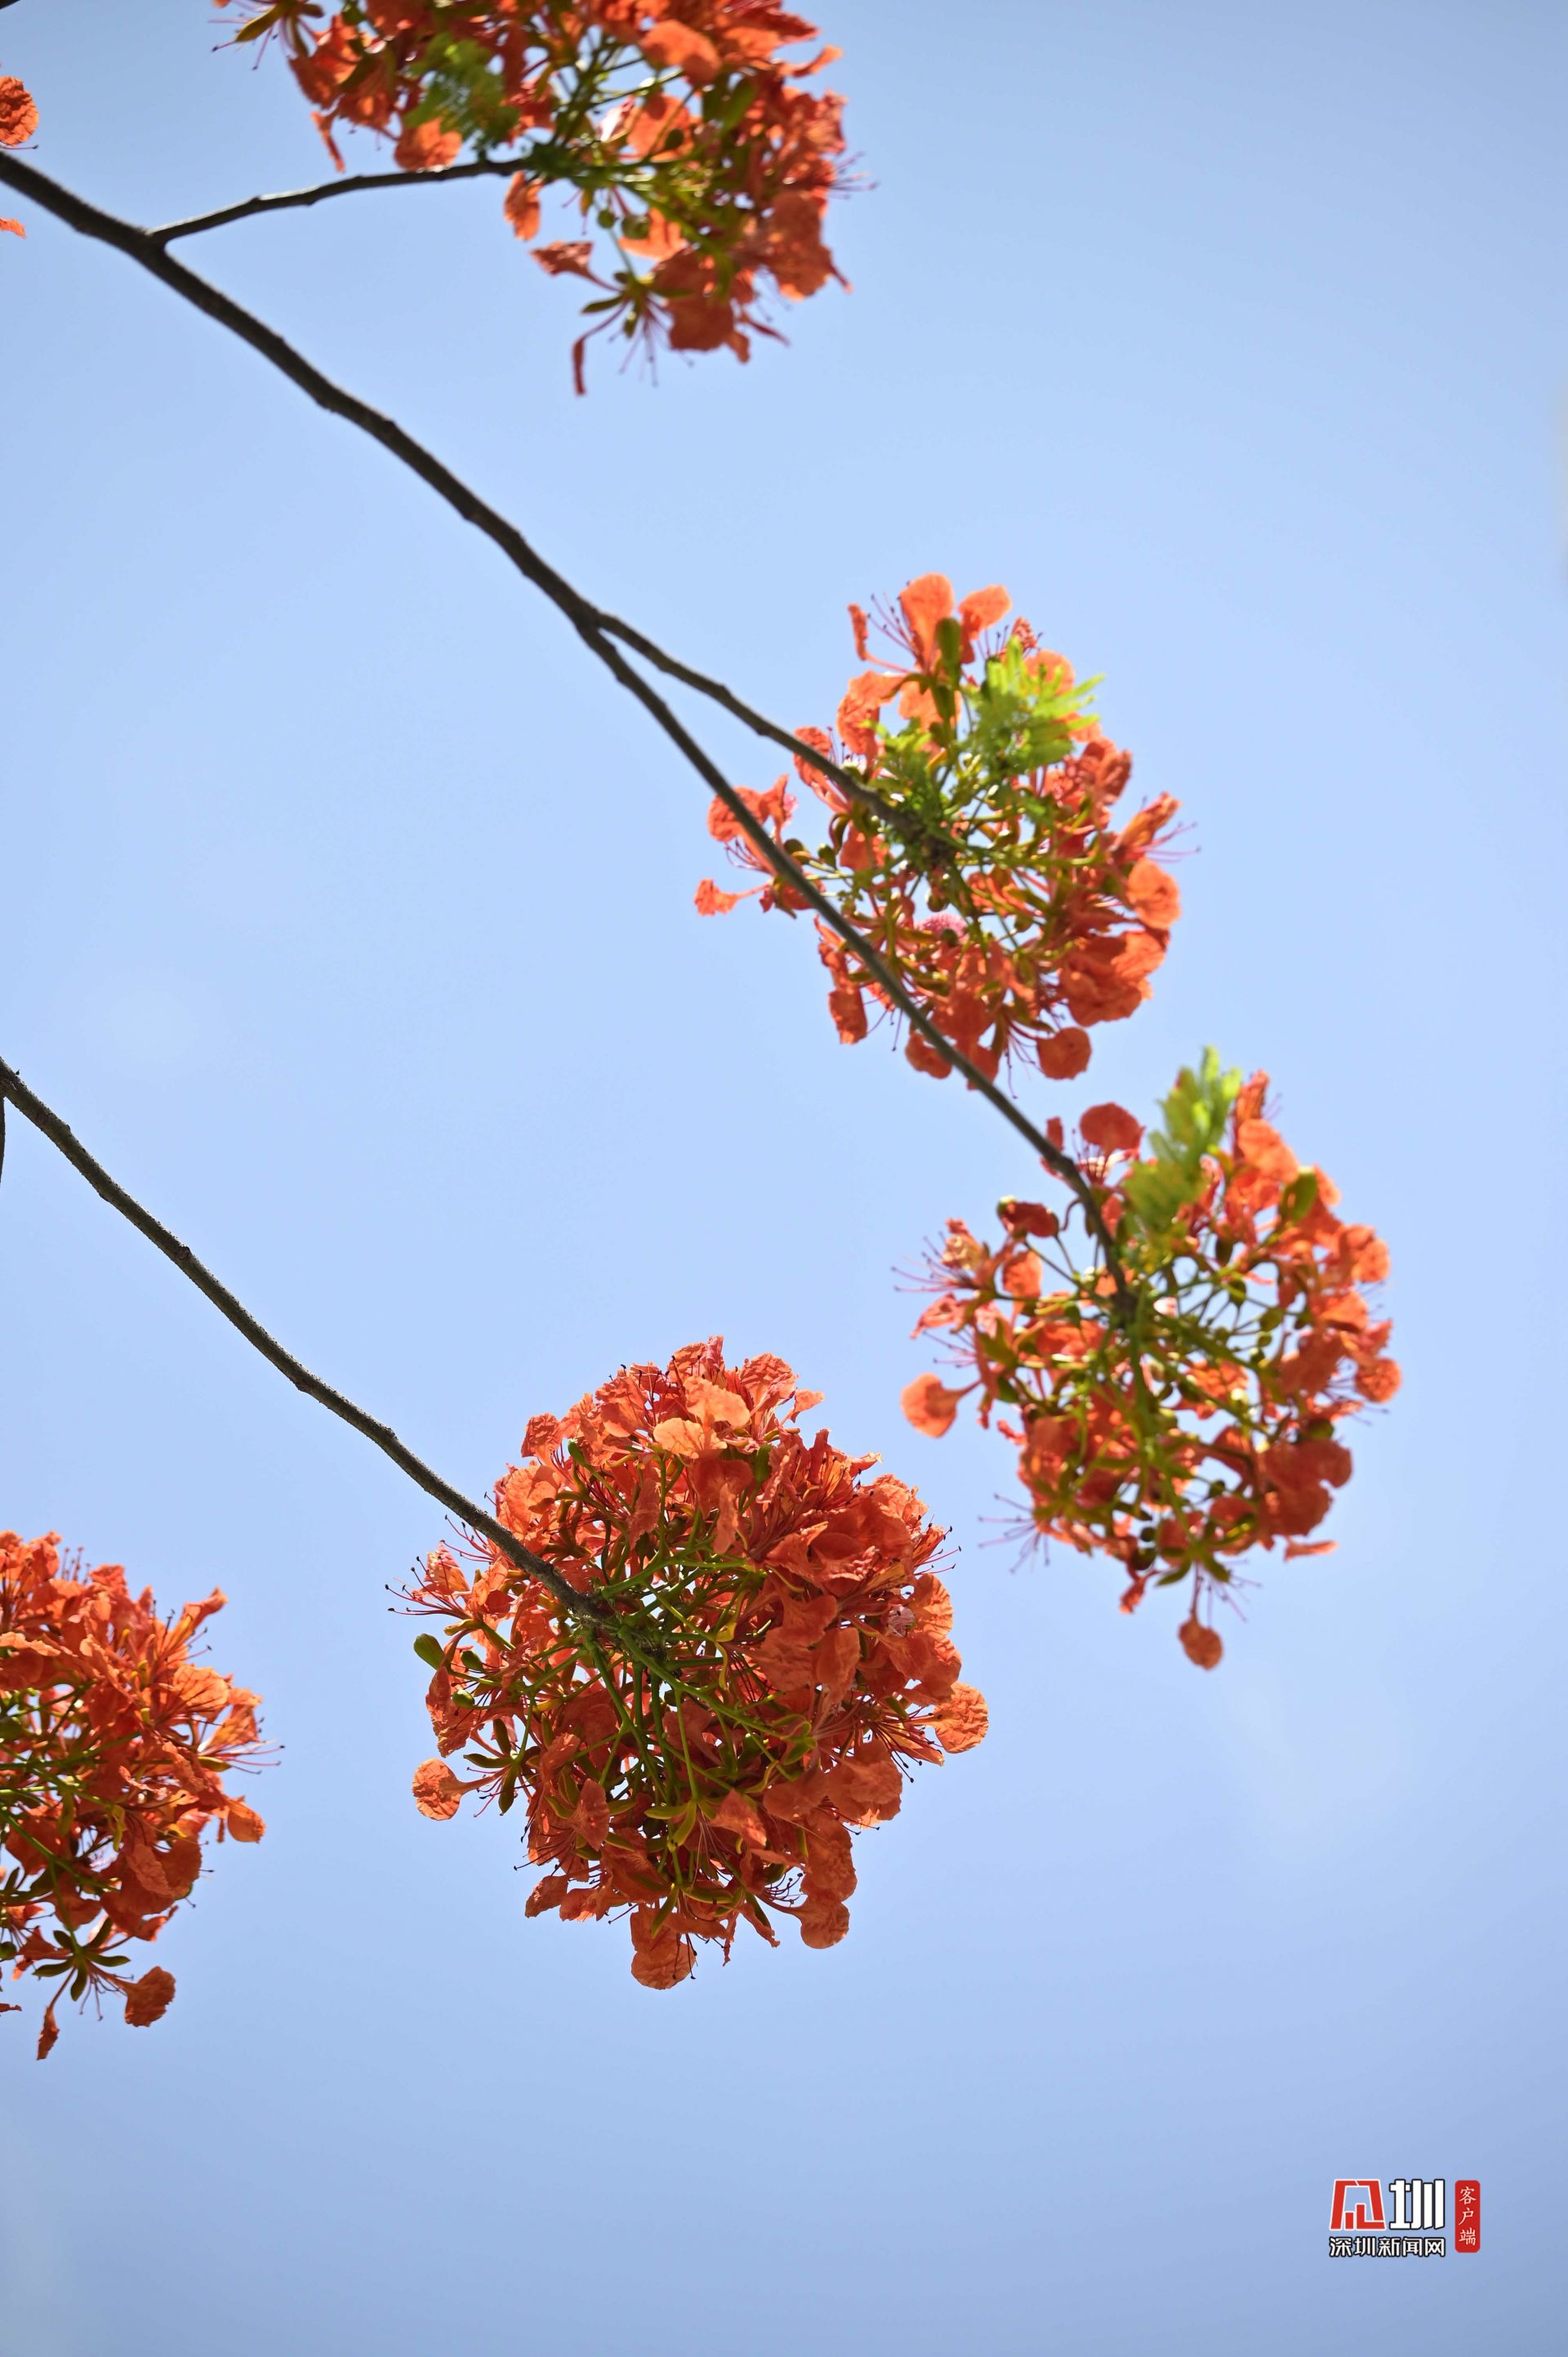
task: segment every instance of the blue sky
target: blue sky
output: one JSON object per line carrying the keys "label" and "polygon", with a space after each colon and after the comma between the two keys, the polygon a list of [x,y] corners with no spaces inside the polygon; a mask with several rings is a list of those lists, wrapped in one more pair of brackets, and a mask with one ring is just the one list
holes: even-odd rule
{"label": "blue sky", "polygon": [[[155,2030],[71,2020],[45,2070],[16,2019],[0,2023],[0,2354],[15,2357],[496,2349],[545,2357],[948,2354],[1552,2351],[1561,2329],[1563,1881],[1555,1219],[1563,863],[1563,19],[1542,3],[1243,5],[837,0],[825,22],[868,187],[838,213],[835,242],[853,285],[794,313],[789,348],[569,385],[575,302],[504,234],[492,188],[411,191],[230,230],[187,254],[467,473],[580,585],[790,722],[826,717],[854,661],[843,608],[929,568],[1008,587],[1047,641],[1104,677],[1105,722],[1191,821],[1183,920],[1152,1005],[1036,1111],[1153,1100],[1204,1042],[1274,1075],[1286,1135],[1391,1241],[1402,1396],[1362,1431],[1331,1558],[1268,1569],[1212,1678],[1190,1669],[1157,1602],[1128,1622],[1108,1568],[1010,1559],[1005,1449],[982,1434],[913,1435],[897,1394],[926,1362],[892,1275],[941,1223],[1031,1182],[995,1116],[872,1045],[840,1049],[803,929],[690,910],[710,857],[703,791],[550,610],[416,483],[124,262],[34,216],[4,264],[5,629],[0,1049],[289,1343],[474,1493],[509,1461],[529,1415],[709,1332],[791,1360],[839,1438],[914,1480],[960,1544],[957,1633],[993,1729],[863,1843],[851,1938],[831,1953],[750,1947],[664,1997],[630,1982],[623,1932],[525,1921],[510,1827],[415,1815],[424,1678],[385,1592],[443,1530],[426,1499],[273,1374],[18,1123],[0,1197],[0,1522],[64,1534],[171,1600],[225,1587],[212,1657],[267,1695],[266,1842],[220,1857],[160,1947],[180,1996]],[[0,15],[0,59],[39,100],[41,167],[147,221],[319,175],[315,135],[278,68],[224,55],[200,0],[35,0]],[[1329,2180],[1363,2172],[1482,2179],[1483,2255],[1402,2268],[1326,2259]],[[741,780],[770,781],[752,743],[704,713],[703,733]]]}

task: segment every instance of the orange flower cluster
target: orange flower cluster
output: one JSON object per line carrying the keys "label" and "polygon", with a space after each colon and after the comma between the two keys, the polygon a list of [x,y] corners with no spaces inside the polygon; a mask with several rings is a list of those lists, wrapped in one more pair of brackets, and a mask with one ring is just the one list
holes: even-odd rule
{"label": "orange flower cluster", "polygon": [[1387,1275],[1388,1251],[1371,1230],[1335,1216],[1336,1189],[1318,1169],[1304,1168],[1264,1115],[1266,1075],[1221,1074],[1211,1050],[1198,1072],[1184,1071],[1145,1155],[1142,1125],[1114,1103],[1093,1107],[1080,1121],[1080,1159],[1124,1272],[1132,1314],[1120,1305],[1101,1253],[1078,1265],[1065,1222],[1043,1205],[1009,1200],[999,1206],[1004,1240],[985,1244],[956,1220],[929,1274],[937,1298],[915,1330],[947,1329],[969,1381],[955,1385],[929,1373],[906,1388],[904,1410],[920,1430],[946,1432],[967,1392],[980,1392],[980,1415],[1017,1446],[1035,1531],[1121,1560],[1131,1577],[1122,1609],[1133,1611],[1149,1584],[1194,1583],[1181,1641],[1194,1662],[1212,1668],[1223,1651],[1218,1631],[1198,1615],[1249,1551],[1283,1543],[1286,1557],[1325,1553],[1334,1543],[1311,1540],[1353,1467],[1340,1423],[1397,1391],[1400,1370],[1385,1352],[1391,1327],[1372,1314],[1365,1290]]}
{"label": "orange flower cluster", "polygon": [[519,167],[504,206],[516,233],[532,240],[540,225],[540,189],[559,182],[576,188],[581,219],[607,236],[609,276],[596,273],[592,236],[542,244],[535,256],[549,273],[582,276],[601,292],[584,307],[598,320],[575,349],[578,386],[587,337],[618,326],[628,338],[686,351],[727,348],[746,359],[751,332],[773,333],[757,313],[766,291],[804,299],[837,274],[822,233],[827,200],[840,179],[842,100],[802,86],[837,50],[789,65],[778,53],[816,38],[814,27],[767,0],[347,0],[330,15],[312,0],[270,0],[249,17],[236,38],[248,43],[276,34],[337,161],[336,129],[359,126],[395,137],[394,161],[411,171],[443,167],[469,149],[479,158],[517,149]]}
{"label": "orange flower cluster", "polygon": [[[31,138],[38,126],[38,114],[36,103],[23,83],[15,76],[0,75],[0,145],[11,147],[23,145]],[[0,218],[0,231],[25,237],[25,229],[20,221],[10,218]]]}
{"label": "orange flower cluster", "polygon": [[[891,656],[853,680],[838,709],[836,737],[810,727],[798,733],[874,787],[884,811],[852,805],[829,778],[797,758],[797,770],[830,808],[829,840],[813,852],[786,831],[796,805],[782,779],[746,803],[801,868],[873,945],[945,1036],[991,1079],[1022,1045],[1049,1078],[1072,1078],[1090,1062],[1091,1027],[1130,1016],[1147,996],[1181,904],[1176,881],[1153,856],[1178,806],[1163,795],[1117,830],[1109,815],[1130,779],[1131,758],[1101,735],[1068,662],[1040,647],[1025,619],[999,630],[1011,599],[997,587],[955,601],[948,579],[930,574],[911,582],[878,620]],[[828,1001],[842,1039],[857,1042],[868,1032],[867,1000],[887,1006],[886,995],[849,948],[819,919],[820,953],[832,981]],[[708,825],[739,865],[766,876],[761,904],[798,912],[801,896],[775,877],[725,805],[714,800]],[[917,1069],[943,1077],[951,1066],[923,1037],[911,1032],[905,1053]],[[701,914],[725,913],[748,896],[703,881],[695,899]],[[868,616],[851,607],[857,651],[868,658]],[[888,726],[882,708],[896,700],[900,726]]]}
{"label": "orange flower cluster", "polygon": [[[795,1420],[818,1401],[775,1355],[728,1367],[718,1340],[677,1351],[668,1368],[628,1367],[563,1417],[535,1416],[524,1436],[526,1459],[497,1485],[497,1516],[607,1616],[577,1616],[482,1542],[471,1574],[445,1547],[431,1555],[410,1602],[446,1622],[445,1640],[424,1633],[415,1648],[435,1671],[427,1701],[441,1752],[415,1773],[414,1800],[427,1816],[450,1818],[467,1790],[527,1803],[530,1860],[547,1868],[527,1907],[582,1921],[628,1909],[635,1978],[649,1987],[671,1987],[691,1972],[697,1938],[731,1945],[742,1921],[776,1946],[771,1916],[792,1914],[807,1946],[829,1947],[843,1937],[856,1878],[850,1831],[890,1819],[901,1805],[905,1766],[972,1748],[986,1730],[983,1699],[960,1681],[948,1595],[929,1564],[943,1539],[909,1488],[817,1437],[808,1444]],[[462,1779],[445,1761],[460,1750],[473,1774]]]}
{"label": "orange flower cluster", "polygon": [[39,2032],[39,2059],[54,2045],[59,1998],[117,1991],[133,2027],[158,2019],[176,1993],[173,1975],[157,1966],[128,1979],[124,1943],[154,1940],[194,1884],[201,1863],[200,1835],[210,1824],[242,1843],[261,1838],[263,1821],[220,1781],[226,1770],[254,1762],[259,1753],[254,1695],[189,1657],[190,1639],[225,1600],[220,1590],[166,1624],[156,1616],[150,1590],[132,1598],[120,1567],[102,1566],[81,1577],[62,1570],[54,1535],[31,1541],[0,1532],[0,1959],[56,1986]]}

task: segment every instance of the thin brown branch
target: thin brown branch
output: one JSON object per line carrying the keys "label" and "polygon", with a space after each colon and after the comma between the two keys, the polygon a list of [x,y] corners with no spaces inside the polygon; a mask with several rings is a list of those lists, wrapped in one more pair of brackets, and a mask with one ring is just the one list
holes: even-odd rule
{"label": "thin brown branch", "polygon": [[1030,1122],[1019,1107],[943,1034],[878,952],[771,836],[662,698],[607,641],[596,648],[607,667],[649,712],[725,807],[770,866],[843,941],[905,1017],[1029,1144],[1042,1161],[1077,1196],[1115,1286],[1117,1307],[1124,1323],[1130,1324],[1136,1306],[1115,1243],[1104,1221],[1097,1195],[1077,1163]]}
{"label": "thin brown branch", "polygon": [[772,870],[845,942],[893,1006],[997,1112],[1078,1199],[1113,1284],[1118,1313],[1130,1325],[1136,1303],[1094,1189],[1075,1161],[1032,1124],[1018,1106],[942,1033],[881,956],[773,839],[660,694],[622,656],[610,633],[621,635],[650,661],[715,700],[824,773],[832,774],[863,802],[868,793],[862,780],[827,762],[813,748],[752,714],[741,702],[603,613],[542,557],[520,531],[399,425],[329,379],[270,327],[167,253],[148,232],[103,211],[12,155],[0,150],[0,183],[9,182],[75,230],[121,251],[259,352],[323,408],[345,419],[379,443],[485,536],[566,616],[586,645],[647,711],[725,807]]}
{"label": "thin brown branch", "polygon": [[[489,536],[521,573],[552,599],[585,637],[591,630],[618,636],[649,662],[719,705],[757,735],[804,761],[889,826],[897,829],[899,814],[858,775],[764,716],[722,684],[670,655],[629,624],[596,608],[540,557],[523,535],[396,425],[329,380],[266,325],[162,250],[166,240],[194,229],[188,222],[149,231],[107,213],[17,158],[0,150],[0,183],[8,180],[81,233],[108,243],[137,262],[267,358],[319,404],[371,436],[429,484],[468,522]],[[366,175],[313,192],[328,196],[341,187],[398,185],[411,178],[427,181],[474,174],[482,167],[469,164],[424,175]],[[255,209],[305,201],[314,193],[306,190],[296,198],[259,199],[194,224],[209,226]]]}
{"label": "thin brown branch", "polygon": [[396,169],[342,176],[325,183],[275,194],[263,194],[207,212],[146,230],[142,233],[161,246],[251,218],[290,210],[312,207],[328,199],[359,192],[419,185],[436,185],[482,177],[515,174],[529,167],[527,153],[509,158],[482,158],[424,171]]}
{"label": "thin brown branch", "polygon": [[906,831],[902,814],[854,771],[815,750],[792,733],[768,719],[725,685],[671,656],[631,625],[601,610],[598,624],[603,632],[618,638],[660,671],[720,705],[759,737],[773,743],[837,785],[847,797],[874,813],[895,836]]}
{"label": "thin brown branch", "polygon": [[204,1295],[251,1345],[293,1385],[371,1442],[414,1483],[466,1526],[487,1538],[518,1567],[545,1587],[567,1612],[614,1631],[614,1615],[599,1601],[578,1592],[552,1565],[523,1544],[500,1522],[429,1468],[387,1426],[316,1375],[285,1350],[191,1251],[106,1171],[59,1117],[30,1090],[15,1071],[0,1060],[0,1107],[7,1099],[87,1181],[96,1193],[161,1252]]}

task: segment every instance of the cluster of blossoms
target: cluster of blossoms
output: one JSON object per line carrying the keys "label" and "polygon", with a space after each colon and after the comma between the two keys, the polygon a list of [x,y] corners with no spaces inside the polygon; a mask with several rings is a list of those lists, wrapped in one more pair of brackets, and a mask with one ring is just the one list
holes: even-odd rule
{"label": "cluster of blossoms", "polygon": [[0,1957],[55,1986],[38,2040],[40,2059],[54,2044],[58,1999],[116,1991],[134,2027],[158,2019],[176,1993],[173,1975],[157,1966],[128,1979],[124,1943],[154,1940],[194,1884],[201,1865],[200,1836],[209,1825],[242,1843],[261,1838],[263,1819],[222,1785],[224,1772],[257,1761],[256,1696],[189,1657],[191,1638],[225,1600],[219,1590],[166,1623],[156,1617],[150,1591],[133,1598],[120,1567],[102,1566],[83,1577],[62,1571],[56,1540],[0,1532]]}
{"label": "cluster of blossoms", "polygon": [[[853,680],[838,709],[836,736],[808,727],[800,736],[864,780],[876,802],[852,802],[832,780],[797,757],[796,769],[831,810],[827,842],[812,850],[787,832],[796,805],[782,778],[766,793],[746,793],[747,807],[889,966],[943,1035],[989,1077],[1024,1048],[1049,1078],[1072,1078],[1090,1062],[1091,1027],[1131,1016],[1146,997],[1181,905],[1175,879],[1151,855],[1167,833],[1177,804],[1164,795],[1117,828],[1110,817],[1130,778],[1132,759],[1101,734],[1068,662],[1039,646],[1026,620],[1000,629],[1011,599],[995,587],[955,601],[944,576],[915,579],[876,619],[891,655]],[[820,953],[832,979],[829,1005],[843,1041],[867,1035],[867,999],[886,1006],[886,994],[844,942],[818,919]],[[739,866],[762,873],[761,904],[797,913],[805,904],[789,883],[777,878],[721,801],[714,802],[708,825]],[[911,1031],[905,1052],[917,1069],[942,1077],[951,1067],[924,1038]],[[701,914],[725,913],[745,897],[704,880],[695,898]],[[858,652],[869,657],[868,616],[851,607]],[[896,699],[898,726],[881,716]]]}
{"label": "cluster of blossoms", "polygon": [[1267,1076],[1222,1073],[1211,1049],[1197,1072],[1184,1070],[1145,1153],[1141,1125],[1114,1103],[1091,1108],[1079,1122],[1079,1168],[1090,1186],[1124,1278],[1122,1291],[1097,1248],[1080,1266],[1071,1248],[1072,1222],[1035,1202],[1001,1203],[1002,1242],[988,1245],[955,1219],[929,1271],[935,1299],[915,1330],[946,1330],[967,1383],[921,1376],[903,1394],[909,1420],[933,1436],[948,1430],[966,1393],[979,1391],[980,1415],[1016,1445],[1034,1530],[1119,1560],[1131,1577],[1122,1609],[1133,1611],[1148,1586],[1192,1581],[1192,1607],[1179,1634],[1193,1661],[1210,1668],[1221,1658],[1221,1639],[1198,1609],[1232,1580],[1239,1556],[1283,1542],[1286,1557],[1326,1552],[1333,1543],[1311,1539],[1353,1466],[1338,1427],[1366,1404],[1390,1400],[1401,1378],[1364,1290],[1387,1275],[1388,1251],[1370,1229],[1335,1216],[1336,1189],[1318,1169],[1303,1167],[1263,1114]]}
{"label": "cluster of blossoms", "polygon": [[[596,334],[617,326],[627,338],[692,351],[726,347],[745,360],[750,332],[770,333],[757,307],[769,289],[792,300],[812,296],[836,273],[822,234],[826,203],[842,176],[842,100],[803,85],[839,52],[826,48],[804,63],[788,64],[779,53],[816,38],[814,27],[767,0],[349,0],[329,13],[314,0],[266,0],[239,30],[242,44],[276,35],[337,162],[336,130],[358,126],[393,137],[395,163],[413,172],[450,166],[467,151],[476,160],[517,156],[504,209],[519,236],[534,237],[545,185],[574,188],[582,222],[607,239],[606,276],[596,271],[594,236],[558,240],[534,249],[546,271],[581,276],[600,292],[584,307]],[[574,353],[579,387],[585,335]]]}
{"label": "cluster of blossoms", "polygon": [[[38,125],[38,114],[36,103],[21,81],[13,76],[0,74],[0,146],[21,146],[31,138]],[[12,218],[0,218],[0,231],[24,236],[25,231],[21,222]]]}
{"label": "cluster of blossoms", "polygon": [[[596,1609],[574,1614],[497,1549],[479,1541],[472,1570],[439,1549],[408,1600],[446,1625],[415,1642],[434,1672],[427,1700],[441,1754],[415,1772],[413,1796],[427,1816],[450,1818],[467,1790],[494,1796],[501,1812],[526,1799],[530,1861],[546,1868],[527,1907],[576,1921],[628,1910],[635,1978],[649,1987],[671,1987],[691,1972],[697,1938],[731,1945],[743,1921],[774,1945],[773,1915],[793,1915],[809,1947],[842,1940],[856,1878],[849,1830],[886,1821],[899,1810],[906,1766],[972,1748],[986,1730],[983,1699],[960,1680],[947,1592],[929,1565],[942,1541],[913,1491],[795,1423],[816,1402],[776,1355],[728,1367],[717,1340],[677,1351],[668,1368],[628,1367],[563,1417],[535,1416],[524,1436],[525,1460],[497,1485],[497,1516]],[[472,1774],[461,1779],[446,1760],[460,1751]]]}

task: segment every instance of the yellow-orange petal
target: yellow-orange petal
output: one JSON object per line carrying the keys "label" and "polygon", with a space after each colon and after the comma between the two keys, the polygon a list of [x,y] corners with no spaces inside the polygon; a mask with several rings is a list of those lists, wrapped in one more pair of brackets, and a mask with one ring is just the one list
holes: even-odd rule
{"label": "yellow-orange petal", "polygon": [[1166,870],[1153,860],[1144,856],[1136,861],[1129,874],[1125,898],[1146,925],[1163,930],[1170,927],[1181,914],[1180,888]]}
{"label": "yellow-orange petal", "polygon": [[125,1990],[124,2020],[132,2027],[147,2026],[162,2017],[174,1998],[176,1988],[175,1976],[163,1967],[153,1967]]}
{"label": "yellow-orange petal", "polygon": [[901,1392],[900,1404],[908,1419],[917,1429],[933,1437],[940,1437],[950,1428],[964,1393],[947,1389],[934,1373],[928,1373],[915,1379]]}
{"label": "yellow-orange petal", "polygon": [[974,1687],[961,1683],[955,1684],[932,1720],[932,1728],[944,1750],[953,1755],[975,1748],[988,1732],[988,1708],[983,1695]]}
{"label": "yellow-orange petal", "polygon": [[683,1981],[693,1970],[694,1956],[692,1943],[687,1937],[669,1931],[635,1950],[631,1968],[632,1975],[640,1985],[652,1989],[670,1989]]}
{"label": "yellow-orange petal", "polygon": [[1265,1177],[1284,1185],[1296,1176],[1299,1166],[1295,1155],[1272,1125],[1260,1118],[1242,1118],[1237,1125],[1237,1145],[1243,1159]]}
{"label": "yellow-orange petal", "polygon": [[1212,1670],[1219,1663],[1223,1653],[1223,1644],[1218,1631],[1200,1623],[1193,1614],[1179,1628],[1178,1636],[1184,1650],[1194,1663],[1206,1670]]}
{"label": "yellow-orange petal", "polygon": [[983,630],[1001,619],[1011,605],[1010,594],[999,585],[993,585],[965,597],[960,603],[959,617],[966,640],[972,640]]}
{"label": "yellow-orange petal", "polygon": [[412,1782],[413,1794],[420,1813],[435,1821],[446,1821],[456,1814],[460,1805],[463,1787],[451,1769],[440,1759],[429,1759],[415,1770]]}
{"label": "yellow-orange petal", "polygon": [[848,1910],[842,1902],[835,1900],[811,1898],[806,1900],[799,1911],[798,1921],[803,1944],[815,1949],[826,1949],[838,1943],[846,1936],[850,1921]]}
{"label": "yellow-orange petal", "polygon": [[924,668],[929,668],[935,658],[937,625],[953,612],[953,595],[950,581],[940,574],[933,573],[916,577],[899,594],[898,602]]}
{"label": "yellow-orange petal", "polygon": [[537,233],[541,220],[540,184],[519,173],[509,183],[503,204],[503,213],[517,236],[528,241]]}
{"label": "yellow-orange petal", "polygon": [[[0,76],[0,145],[16,146],[25,144],[36,130],[38,119],[37,104],[20,80],[12,76]],[[3,226],[16,227],[8,222]]]}
{"label": "yellow-orange petal", "polygon": [[1080,1118],[1079,1130],[1084,1141],[1106,1152],[1136,1150],[1143,1137],[1143,1127],[1128,1111],[1113,1103],[1107,1103],[1089,1108]]}
{"label": "yellow-orange petal", "polygon": [[1075,1077],[1086,1068],[1091,1057],[1091,1044],[1086,1031],[1075,1026],[1070,1026],[1039,1041],[1037,1058],[1042,1073],[1047,1078],[1066,1080]]}

